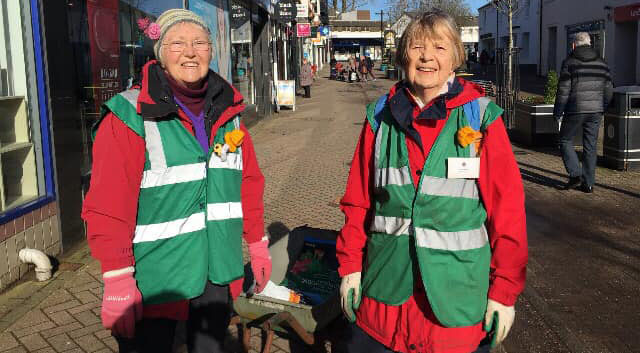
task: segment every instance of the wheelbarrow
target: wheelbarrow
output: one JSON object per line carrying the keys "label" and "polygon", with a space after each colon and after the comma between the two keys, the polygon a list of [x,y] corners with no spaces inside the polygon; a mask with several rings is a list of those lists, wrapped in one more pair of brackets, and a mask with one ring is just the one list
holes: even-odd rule
{"label": "wheelbarrow", "polygon": [[[242,294],[233,302],[233,307],[236,314],[231,320],[231,325],[242,325],[242,342],[245,352],[249,352],[250,346],[251,327],[257,327],[266,332],[266,339],[262,353],[270,353],[272,343],[276,331],[288,335],[296,334],[305,344],[312,346],[315,344],[315,333],[324,328],[341,314],[338,291],[337,290],[315,305],[294,303],[256,294],[252,295]],[[304,247],[310,244],[322,244],[332,246],[335,251],[337,232],[303,226],[293,230],[270,246],[270,252],[272,259],[272,282],[280,284],[300,255]],[[329,256],[334,256],[335,252]]]}

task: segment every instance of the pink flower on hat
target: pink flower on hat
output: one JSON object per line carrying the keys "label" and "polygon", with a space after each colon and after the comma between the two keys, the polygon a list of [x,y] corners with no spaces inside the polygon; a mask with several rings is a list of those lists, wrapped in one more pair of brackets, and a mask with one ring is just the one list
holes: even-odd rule
{"label": "pink flower on hat", "polygon": [[161,29],[160,27],[157,23],[153,22],[149,24],[149,25],[145,30],[144,32],[150,39],[155,40],[159,39],[161,35]]}
{"label": "pink flower on hat", "polygon": [[145,17],[143,18],[139,18],[137,21],[138,28],[142,31],[144,31],[147,29],[151,22],[149,18]]}

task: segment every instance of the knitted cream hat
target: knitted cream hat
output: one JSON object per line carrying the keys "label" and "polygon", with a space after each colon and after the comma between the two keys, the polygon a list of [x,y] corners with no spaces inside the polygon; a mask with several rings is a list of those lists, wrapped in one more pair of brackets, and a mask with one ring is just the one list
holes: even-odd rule
{"label": "knitted cream hat", "polygon": [[208,26],[202,18],[193,12],[185,9],[170,9],[160,15],[155,22],[159,26],[160,34],[157,40],[154,44],[154,53],[157,59],[161,62],[160,55],[160,50],[162,42],[167,31],[175,24],[183,22],[191,22],[201,26],[210,34],[211,32]]}

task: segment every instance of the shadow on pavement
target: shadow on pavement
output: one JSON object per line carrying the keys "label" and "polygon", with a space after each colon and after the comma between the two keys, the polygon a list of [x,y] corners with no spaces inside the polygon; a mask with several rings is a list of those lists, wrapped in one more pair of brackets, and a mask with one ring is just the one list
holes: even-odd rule
{"label": "shadow on pavement", "polygon": [[[565,179],[569,177],[565,173],[561,173],[525,163],[519,162],[521,172],[523,179],[540,185],[553,187],[559,190],[564,185]],[[640,198],[640,194],[630,191],[599,183],[596,183],[595,186],[604,189],[620,193],[631,197]],[[561,177],[564,180],[559,181],[531,171],[521,168],[523,167],[538,170],[543,172]]]}

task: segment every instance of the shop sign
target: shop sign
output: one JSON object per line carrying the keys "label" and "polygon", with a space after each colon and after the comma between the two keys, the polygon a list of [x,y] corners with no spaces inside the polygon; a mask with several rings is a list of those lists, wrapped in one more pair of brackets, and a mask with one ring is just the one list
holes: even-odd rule
{"label": "shop sign", "polygon": [[297,14],[297,10],[294,6],[294,0],[280,0],[276,5],[276,16],[280,21],[285,22],[290,22],[294,20]]}
{"label": "shop sign", "polygon": [[319,29],[320,34],[325,37],[329,35],[330,31],[330,27],[328,26],[321,26]]}
{"label": "shop sign", "polygon": [[312,26],[311,29],[311,31],[310,35],[312,38],[316,38],[318,33],[318,26]]}
{"label": "shop sign", "polygon": [[640,3],[636,3],[636,4],[624,6],[616,7],[614,10],[614,18],[615,22],[619,22],[636,21],[640,18]]}
{"label": "shop sign", "polygon": [[309,23],[298,23],[297,26],[297,37],[310,37],[311,35],[311,27]]}
{"label": "shop sign", "polygon": [[89,30],[90,35],[89,38],[92,78],[93,80],[91,89],[95,92],[94,97],[96,111],[100,111],[101,105],[122,90],[120,86],[120,71],[119,73],[120,60],[119,15],[119,0],[104,0],[99,2],[87,1],[87,10]]}
{"label": "shop sign", "polygon": [[303,0],[301,3],[297,3],[296,6],[296,17],[299,18],[307,18],[308,16],[308,4],[307,0]]}
{"label": "shop sign", "polygon": [[243,6],[235,2],[231,2],[230,21],[232,29],[236,29],[241,27],[245,23],[249,20],[249,11]]}

